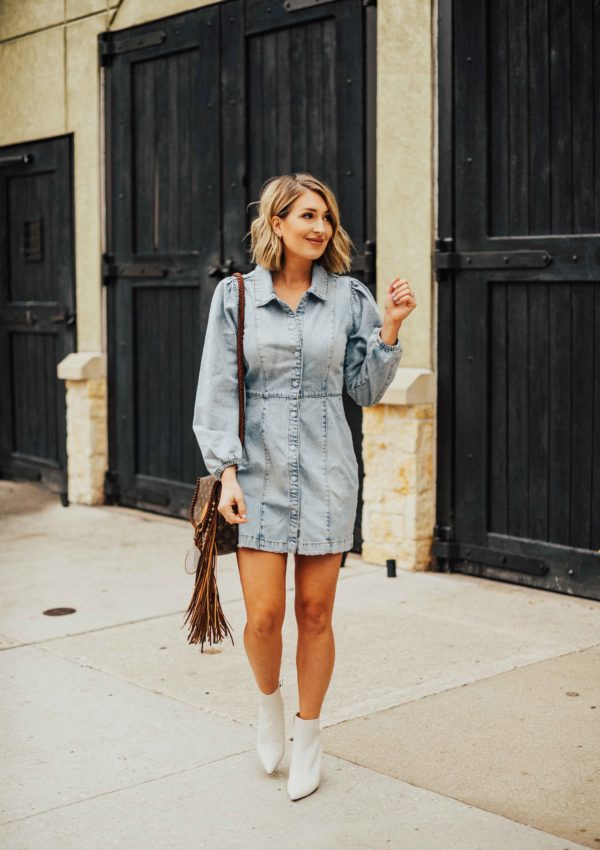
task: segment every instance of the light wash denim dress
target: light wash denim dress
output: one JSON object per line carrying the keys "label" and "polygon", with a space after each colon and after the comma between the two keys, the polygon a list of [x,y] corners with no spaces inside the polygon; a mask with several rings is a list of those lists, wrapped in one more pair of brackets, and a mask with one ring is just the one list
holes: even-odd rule
{"label": "light wash denim dress", "polygon": [[382,322],[376,301],[363,283],[349,276],[328,273],[320,263],[313,262],[311,284],[294,311],[274,292],[271,272],[260,264],[244,276],[245,288],[244,358],[245,366],[245,436],[243,448],[238,437],[237,338],[238,280],[233,276],[219,280],[211,302],[195,400],[193,427],[207,470],[219,479],[225,466],[237,464],[237,478],[245,497],[248,521],[238,526],[238,546],[285,553],[320,554],[351,550],[358,497],[358,466],[342,399],[343,385],[361,407],[377,404],[394,377],[403,351],[400,339],[392,346],[380,338]]}

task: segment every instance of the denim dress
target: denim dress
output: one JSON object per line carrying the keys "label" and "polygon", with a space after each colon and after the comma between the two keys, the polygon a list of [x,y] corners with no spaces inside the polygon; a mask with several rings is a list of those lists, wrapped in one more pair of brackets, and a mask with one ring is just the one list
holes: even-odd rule
{"label": "denim dress", "polygon": [[352,548],[358,493],[358,466],[342,399],[343,385],[359,406],[377,404],[395,375],[402,353],[402,343],[389,345],[379,337],[382,323],[375,299],[363,283],[349,276],[328,273],[320,263],[313,262],[311,284],[294,311],[274,292],[271,272],[260,264],[244,276],[245,291],[244,354],[245,378],[245,437],[243,447],[238,436],[237,335],[238,281],[234,276],[220,279],[211,301],[194,406],[193,427],[207,470],[219,479],[225,466],[237,464],[237,477],[246,502],[248,520],[238,526],[238,546],[285,553],[320,554],[348,551]]}

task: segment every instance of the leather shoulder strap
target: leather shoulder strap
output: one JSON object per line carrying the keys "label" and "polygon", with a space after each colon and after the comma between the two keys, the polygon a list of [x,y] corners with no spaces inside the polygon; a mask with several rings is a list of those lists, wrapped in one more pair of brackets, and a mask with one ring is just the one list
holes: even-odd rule
{"label": "leather shoulder strap", "polygon": [[238,431],[240,440],[243,447],[245,435],[245,409],[244,405],[245,395],[245,384],[243,352],[244,319],[245,297],[244,279],[241,273],[235,271],[234,276],[237,278],[239,295],[238,302],[237,343],[238,386],[239,408],[239,427]]}

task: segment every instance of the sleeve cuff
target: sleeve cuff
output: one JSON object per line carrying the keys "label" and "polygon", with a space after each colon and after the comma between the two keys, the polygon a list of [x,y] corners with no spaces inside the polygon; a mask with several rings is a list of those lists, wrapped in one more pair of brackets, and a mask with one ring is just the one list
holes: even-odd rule
{"label": "sleeve cuff", "polygon": [[213,475],[216,478],[220,480],[223,470],[229,466],[234,465],[238,465],[242,462],[240,458],[229,458],[224,461],[214,470]]}
{"label": "sleeve cuff", "polygon": [[387,344],[381,337],[380,332],[380,328],[377,333],[376,339],[378,346],[382,349],[386,351],[393,352],[402,351],[402,344],[398,335],[397,342],[393,345]]}

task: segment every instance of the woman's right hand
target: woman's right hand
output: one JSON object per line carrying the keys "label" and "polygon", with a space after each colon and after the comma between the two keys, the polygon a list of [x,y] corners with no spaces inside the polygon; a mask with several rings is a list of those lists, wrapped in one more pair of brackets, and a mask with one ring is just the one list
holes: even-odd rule
{"label": "woman's right hand", "polygon": [[[237,480],[237,469],[235,465],[231,465],[223,470],[221,477],[221,481],[222,485],[218,510],[230,525],[236,523],[240,524],[248,521],[246,511],[246,507],[243,492]],[[233,510],[237,508],[237,513]]]}

